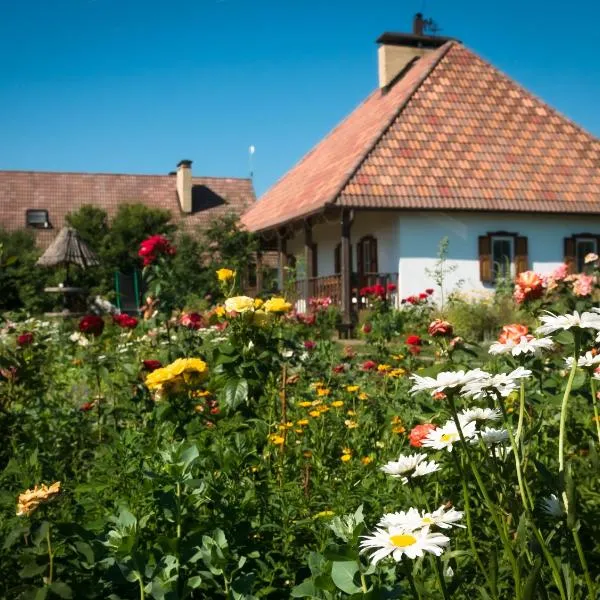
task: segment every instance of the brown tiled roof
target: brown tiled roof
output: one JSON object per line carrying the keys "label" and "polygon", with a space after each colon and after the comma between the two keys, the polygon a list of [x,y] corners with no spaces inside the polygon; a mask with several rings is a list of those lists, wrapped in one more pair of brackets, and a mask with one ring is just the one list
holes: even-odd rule
{"label": "brown tiled roof", "polygon": [[85,204],[92,204],[107,211],[111,218],[116,212],[119,204],[140,202],[148,206],[170,210],[174,221],[185,230],[192,231],[199,227],[205,226],[215,217],[231,212],[240,213],[256,200],[252,183],[250,179],[207,177],[193,177],[192,200],[193,213],[187,214],[181,212],[176,189],[176,177],[172,175],[136,175],[11,171],[0,171],[0,226],[12,230],[25,227],[26,209],[47,209],[52,230],[35,230],[39,245],[47,246],[63,225],[65,215]]}
{"label": "brown tiled roof", "polygon": [[420,60],[385,93],[378,89],[244,214],[243,221],[250,230],[264,230],[321,210],[327,205],[373,208],[600,213],[600,141],[545,104],[460,43],[450,42]]}

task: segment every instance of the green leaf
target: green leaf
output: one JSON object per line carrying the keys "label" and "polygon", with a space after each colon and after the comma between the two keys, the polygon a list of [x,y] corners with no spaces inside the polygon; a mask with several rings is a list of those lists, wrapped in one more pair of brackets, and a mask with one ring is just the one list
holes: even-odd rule
{"label": "green leaf", "polygon": [[539,573],[541,568],[542,562],[541,557],[538,556],[529,575],[525,584],[523,595],[523,600],[533,600],[536,596],[536,589],[539,578]]}
{"label": "green leaf", "polygon": [[196,589],[200,586],[202,582],[202,578],[200,576],[196,575],[197,576],[190,577],[187,581],[187,586],[192,589]]}
{"label": "green leaf", "polygon": [[73,594],[72,590],[66,583],[62,582],[55,582],[51,584],[50,588],[54,594],[58,595],[61,598],[69,599],[73,598]]}
{"label": "green leaf", "polygon": [[335,561],[332,565],[331,576],[333,581],[338,588],[347,594],[353,594],[361,592],[361,588],[354,583],[354,577],[359,573],[359,568],[356,561]]}
{"label": "green leaf", "polygon": [[197,446],[194,444],[184,450],[181,455],[181,459],[183,463],[184,467],[184,471],[186,471],[192,463],[194,461],[198,458],[199,452]]}
{"label": "green leaf", "polygon": [[307,579],[300,584],[292,589],[289,595],[294,598],[318,598],[318,591],[311,579]]}
{"label": "green leaf", "polygon": [[248,383],[246,379],[240,378],[232,378],[227,381],[224,387],[225,402],[228,407],[235,410],[240,404],[247,402],[248,396]]}
{"label": "green leaf", "polygon": [[23,578],[35,577],[47,571],[49,566],[46,564],[39,565],[35,562],[24,566],[19,572],[19,576]]}

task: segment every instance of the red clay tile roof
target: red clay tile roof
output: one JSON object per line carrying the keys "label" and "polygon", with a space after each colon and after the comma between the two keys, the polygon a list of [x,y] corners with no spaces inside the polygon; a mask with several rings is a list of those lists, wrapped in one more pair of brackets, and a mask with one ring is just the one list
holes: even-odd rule
{"label": "red clay tile roof", "polygon": [[264,195],[262,199],[242,216],[243,222],[250,230],[264,230],[319,211],[329,204],[361,208],[373,208],[600,213],[600,141],[561,115],[459,43],[450,42],[421,59],[386,93],[377,90]]}
{"label": "red clay tile roof", "polygon": [[84,204],[92,204],[107,211],[110,217],[114,215],[119,204],[140,202],[148,206],[170,210],[174,221],[185,230],[192,231],[199,227],[205,226],[215,217],[231,212],[240,213],[256,200],[251,180],[234,178],[193,177],[192,202],[194,211],[190,214],[181,213],[176,190],[176,177],[168,175],[138,175],[5,171],[0,171],[0,226],[10,230],[19,229],[25,227],[25,214],[27,209],[48,209],[52,230],[35,229],[36,237],[40,246],[47,246],[63,225],[65,215]]}

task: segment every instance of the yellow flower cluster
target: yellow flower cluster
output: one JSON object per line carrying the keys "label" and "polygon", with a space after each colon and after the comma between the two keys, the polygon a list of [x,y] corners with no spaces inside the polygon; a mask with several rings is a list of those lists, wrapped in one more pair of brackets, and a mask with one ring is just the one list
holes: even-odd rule
{"label": "yellow flower cluster", "polygon": [[44,483],[40,486],[36,485],[33,489],[29,489],[19,495],[18,499],[17,516],[27,516],[36,510],[40,504],[47,502],[55,496],[60,493],[61,482],[55,482],[48,487]]}
{"label": "yellow flower cluster", "polygon": [[222,268],[216,271],[216,273],[219,281],[224,282],[225,282],[229,281],[235,277],[236,273],[236,271],[226,268]]}
{"label": "yellow flower cluster", "polygon": [[359,391],[360,387],[357,385],[349,385],[346,387],[346,391],[350,392],[348,393],[353,393]]}
{"label": "yellow flower cluster", "polygon": [[346,447],[342,449],[342,453],[341,460],[343,462],[347,462],[351,460],[352,456],[352,451],[350,448]]}
{"label": "yellow flower cluster", "polygon": [[402,377],[406,374],[406,370],[402,368],[396,368],[391,370],[386,373],[386,376],[392,378],[398,378]]}
{"label": "yellow flower cluster", "polygon": [[269,441],[275,445],[281,446],[285,443],[285,439],[283,436],[274,433],[269,435]]}
{"label": "yellow flower cluster", "polygon": [[292,309],[292,304],[288,302],[282,297],[273,297],[264,302],[258,298],[254,299],[247,296],[237,296],[226,299],[225,304],[225,310],[228,312],[233,312],[242,314],[251,311],[256,311],[256,315],[261,315],[260,321],[264,322],[269,313],[280,314],[285,313]]}
{"label": "yellow flower cluster", "polygon": [[394,433],[401,434],[405,432],[406,430],[402,423],[402,421],[400,417],[396,415],[391,419],[392,431]]}
{"label": "yellow flower cluster", "polygon": [[266,312],[273,313],[283,313],[287,312],[292,309],[292,304],[288,302],[282,297],[273,297],[264,303],[263,307]]}
{"label": "yellow flower cluster", "polygon": [[160,390],[165,386],[183,384],[197,383],[205,379],[208,372],[208,368],[206,363],[200,359],[196,358],[182,358],[176,360],[168,366],[157,369],[147,376],[145,382],[148,388]]}
{"label": "yellow flower cluster", "polygon": [[236,296],[225,300],[225,310],[228,312],[244,313],[254,309],[254,299],[250,297],[246,296]]}

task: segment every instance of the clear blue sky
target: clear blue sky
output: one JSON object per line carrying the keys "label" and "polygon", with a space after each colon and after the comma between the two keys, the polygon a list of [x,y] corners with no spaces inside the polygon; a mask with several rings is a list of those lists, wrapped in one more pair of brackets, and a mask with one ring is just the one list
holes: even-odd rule
{"label": "clear blue sky", "polygon": [[438,22],[444,35],[456,37],[595,135],[600,135],[600,62],[598,58],[599,0],[583,0],[573,4],[556,0],[277,0],[0,0],[0,169],[167,173],[182,158],[193,159],[195,175],[248,175],[248,146],[255,145],[254,170],[257,193],[261,194],[377,85],[376,37],[384,31],[409,31],[413,13],[422,10]]}

